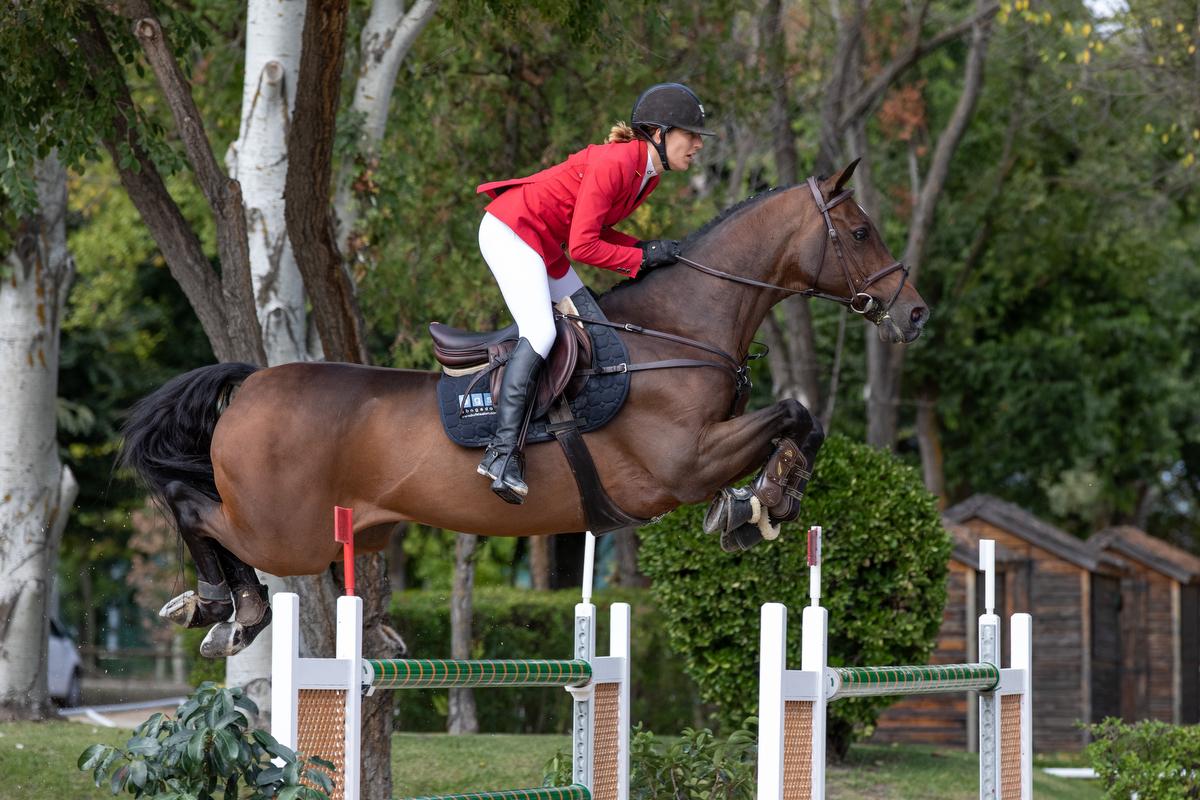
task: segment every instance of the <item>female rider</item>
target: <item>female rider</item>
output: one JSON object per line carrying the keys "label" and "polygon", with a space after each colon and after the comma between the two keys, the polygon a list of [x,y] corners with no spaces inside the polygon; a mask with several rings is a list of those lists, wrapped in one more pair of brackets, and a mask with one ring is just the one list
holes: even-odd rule
{"label": "female rider", "polygon": [[556,337],[552,305],[583,287],[568,258],[636,278],[649,270],[676,262],[680,245],[672,240],[639,241],[610,227],[629,216],[656,187],[663,170],[686,171],[710,131],[704,128],[705,112],[696,94],[680,83],[655,84],[640,95],[632,110],[631,127],[617,123],[605,144],[588,146],[557,165],[527,177],[483,184],[476,190],[491,197],[479,230],[480,247],[518,328],[520,338],[507,363],[496,404],[498,428],[476,471],[492,481],[492,490],[508,503],[521,504],[528,492],[519,440],[539,373]]}

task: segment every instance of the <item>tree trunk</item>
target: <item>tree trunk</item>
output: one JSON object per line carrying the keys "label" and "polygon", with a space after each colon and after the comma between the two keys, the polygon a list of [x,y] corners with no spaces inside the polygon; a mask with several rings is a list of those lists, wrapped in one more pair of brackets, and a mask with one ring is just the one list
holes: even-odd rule
{"label": "tree trunk", "polygon": [[917,433],[925,488],[938,498],[938,510],[944,510],[947,504],[941,436],[937,410],[937,397],[935,389],[924,393],[917,406]]}
{"label": "tree trunk", "polygon": [[363,116],[358,149],[363,165],[344,164],[339,174],[334,208],[337,230],[337,245],[344,256],[352,258],[356,249],[353,238],[360,211],[354,190],[354,183],[364,167],[372,160],[385,133],[390,100],[399,67],[417,37],[431,19],[438,5],[438,0],[416,0],[405,13],[403,0],[375,0],[360,39],[361,44],[357,79],[351,111]]}
{"label": "tree trunk", "polygon": [[554,560],[554,539],[550,534],[528,537],[529,551],[531,587],[536,590],[548,590],[552,588],[552,567]]}
{"label": "tree trunk", "polygon": [[[305,297],[303,284],[287,235],[283,201],[287,162],[286,146],[291,108],[295,99],[305,5],[304,0],[250,0],[247,9],[245,72],[239,136],[226,153],[226,165],[232,178],[242,185],[249,249],[249,265],[255,302],[268,367],[307,359]],[[262,716],[258,723],[267,724],[270,712],[271,642],[269,626],[247,649],[226,660],[226,685],[242,687],[257,705]],[[283,579],[258,571],[271,596],[280,590],[307,595],[308,585],[302,578]],[[321,621],[313,616],[322,613],[319,604],[311,602],[301,605],[302,626],[325,633]],[[332,637],[305,641],[306,651],[331,652],[336,642]]]}
{"label": "tree trunk", "polygon": [[0,492],[0,640],[0,719],[41,718],[50,713],[47,680],[47,651],[50,594],[61,536],[78,488],[71,471],[59,462],[56,435],[56,408],[61,318],[75,268],[66,245],[66,175],[54,152],[34,166],[39,206],[38,214],[19,221],[13,237],[14,247],[6,259],[0,284]]}
{"label": "tree trunk", "polygon": [[[406,646],[391,626],[390,607],[391,596],[386,559],[379,553],[357,556],[355,560],[356,582],[364,602],[364,657],[383,659],[398,658],[408,655]],[[390,798],[394,795],[390,760],[395,698],[396,692],[383,691],[362,699],[362,763],[360,787],[363,798]]]}
{"label": "tree trunk", "polygon": [[297,90],[305,0],[249,0],[247,14],[245,72],[239,137],[226,154],[226,165],[232,178],[241,183],[246,214],[250,267],[255,304],[269,367],[307,359],[307,329],[304,286],[287,233],[283,197],[287,173],[287,143],[290,120]]}
{"label": "tree trunk", "polygon": [[[478,535],[457,533],[455,545],[455,568],[453,589],[451,601],[451,658],[459,660],[470,659],[472,654],[473,592]],[[473,690],[468,688],[449,689],[449,704],[447,729],[450,734],[474,734],[479,732]]]}
{"label": "tree trunk", "polygon": [[298,82],[305,89],[298,93],[287,143],[288,163],[284,197],[287,228],[310,301],[324,353],[331,360],[365,364],[369,361],[363,325],[354,283],[338,251],[329,205],[333,141],[336,126],[349,0],[330,1],[308,0],[302,39],[303,43]]}

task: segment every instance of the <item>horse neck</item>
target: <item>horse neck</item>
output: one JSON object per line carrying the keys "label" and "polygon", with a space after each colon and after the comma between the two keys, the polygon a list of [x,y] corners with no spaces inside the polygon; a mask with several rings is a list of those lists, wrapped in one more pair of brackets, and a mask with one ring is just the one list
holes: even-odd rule
{"label": "horse neck", "polygon": [[[722,349],[740,359],[745,357],[760,325],[772,306],[788,293],[744,284],[704,273],[681,263],[649,274],[636,285],[614,293],[603,308],[616,321],[628,321],[695,339]],[[782,263],[787,252],[790,235],[795,229],[795,220],[782,221],[778,207],[789,207],[785,197],[773,197],[762,201],[762,206],[745,209],[709,232],[685,251],[685,256],[702,265],[743,277],[778,284],[782,278]]]}

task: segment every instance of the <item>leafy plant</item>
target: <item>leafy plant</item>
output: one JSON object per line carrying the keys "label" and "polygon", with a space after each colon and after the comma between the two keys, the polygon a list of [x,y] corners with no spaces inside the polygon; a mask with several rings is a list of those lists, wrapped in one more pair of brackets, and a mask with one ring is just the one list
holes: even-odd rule
{"label": "leafy plant", "polygon": [[1125,799],[1133,796],[1163,800],[1187,800],[1200,796],[1200,726],[1171,725],[1157,720],[1145,721],[1132,725],[1111,717],[1087,728],[1095,740],[1086,747],[1086,755],[1106,787],[1106,797]]}
{"label": "leafy plant", "polygon": [[[785,525],[780,538],[734,556],[721,551],[716,537],[702,533],[703,506],[681,508],[656,525],[641,529],[640,568],[653,579],[652,589],[674,650],[685,657],[685,668],[722,726],[732,726],[757,711],[760,606],[767,602],[784,602],[794,613],[787,635],[789,664],[800,664],[800,609],[809,603],[805,527],[823,525],[822,605],[830,612],[829,657],[831,666],[924,664],[932,651],[942,618],[950,543],[931,496],[923,487],[918,473],[892,456],[841,436],[831,436],[820,453],[798,525]],[[829,706],[830,751],[843,758],[853,737],[869,735],[879,712],[895,698],[852,698]]]}
{"label": "leafy plant", "polygon": [[[157,712],[137,728],[124,747],[95,744],[86,749],[77,762],[80,770],[91,770],[97,787],[107,780],[113,795],[126,791],[135,797],[162,800],[204,800],[245,798],[249,800],[328,800],[334,787],[329,773],[333,765],[321,759],[303,759],[262,730],[249,730],[249,720],[257,714],[257,707],[239,688],[225,689],[207,681],[177,709],[174,719]],[[250,794],[241,793],[239,787],[246,787]]]}
{"label": "leafy plant", "polygon": [[[630,778],[629,795],[632,800],[674,800],[685,797],[691,800],[751,800],[756,794],[756,753],[757,737],[753,731],[741,728],[721,742],[709,729],[686,728],[675,741],[661,741],[639,724],[634,730],[630,745]],[[570,754],[559,752],[544,768],[544,784],[548,786],[568,785],[572,782]]]}

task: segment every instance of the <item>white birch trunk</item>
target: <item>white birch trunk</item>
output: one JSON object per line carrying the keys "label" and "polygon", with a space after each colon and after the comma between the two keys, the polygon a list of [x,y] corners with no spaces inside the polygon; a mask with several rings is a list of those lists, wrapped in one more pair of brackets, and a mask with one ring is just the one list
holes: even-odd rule
{"label": "white birch trunk", "polygon": [[[367,157],[373,156],[385,133],[390,100],[399,67],[416,38],[432,17],[438,5],[438,0],[416,0],[406,13],[402,0],[374,0],[368,20],[362,32],[358,74],[352,106],[353,111],[363,119],[358,152]],[[344,257],[350,257],[353,251],[350,240],[358,220],[358,205],[351,188],[357,171],[354,164],[345,164],[339,172],[334,204],[338,246]]]}
{"label": "white birch trunk", "polygon": [[288,128],[295,97],[306,3],[302,0],[249,0],[247,9],[246,62],[239,138],[227,152],[226,163],[232,177],[240,181],[246,210],[252,281],[269,366],[307,359],[304,287],[286,231],[283,192],[286,179]]}
{"label": "white birch trunk", "polygon": [[66,176],[54,153],[35,167],[39,206],[38,215],[20,221],[13,249],[0,269],[0,719],[41,717],[49,712],[46,660],[50,595],[61,536],[78,488],[70,470],[59,462],[56,437],[56,405],[61,318],[75,267],[66,246]]}
{"label": "white birch trunk", "polygon": [[[310,359],[303,281],[295,261],[286,228],[283,195],[286,178],[288,129],[297,89],[302,34],[306,8],[306,0],[248,0],[247,9],[246,61],[239,137],[226,154],[226,165],[232,177],[240,181],[246,210],[252,283],[269,366]],[[271,636],[268,628],[244,651],[226,660],[226,684],[243,687],[265,717],[270,711]],[[270,592],[295,590],[283,579],[258,572]]]}

